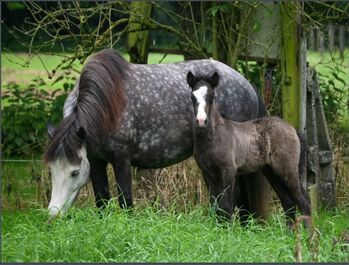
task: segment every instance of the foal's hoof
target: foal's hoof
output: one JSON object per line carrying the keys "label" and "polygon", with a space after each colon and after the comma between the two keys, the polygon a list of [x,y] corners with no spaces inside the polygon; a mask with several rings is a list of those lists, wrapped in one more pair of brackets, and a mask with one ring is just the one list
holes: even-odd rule
{"label": "foal's hoof", "polygon": [[312,220],[311,216],[306,215],[302,215],[298,217],[297,217],[295,222],[294,223],[291,227],[292,230],[298,230],[298,228],[303,221],[304,228],[306,228],[308,230],[313,228],[312,221]]}
{"label": "foal's hoof", "polygon": [[230,214],[226,211],[220,209],[220,210],[217,211],[216,215],[218,223],[222,224],[225,223],[230,222],[231,220],[231,214]]}

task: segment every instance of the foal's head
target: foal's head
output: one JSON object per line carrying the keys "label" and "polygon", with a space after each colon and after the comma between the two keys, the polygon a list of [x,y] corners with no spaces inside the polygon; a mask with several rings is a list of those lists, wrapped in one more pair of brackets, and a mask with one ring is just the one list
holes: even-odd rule
{"label": "foal's head", "polygon": [[196,121],[196,126],[200,128],[208,127],[207,126],[210,121],[209,118],[213,101],[215,96],[214,90],[217,85],[219,80],[219,76],[217,72],[215,72],[210,76],[195,76],[190,70],[187,75],[187,84],[191,87],[192,91],[192,99],[194,106]]}

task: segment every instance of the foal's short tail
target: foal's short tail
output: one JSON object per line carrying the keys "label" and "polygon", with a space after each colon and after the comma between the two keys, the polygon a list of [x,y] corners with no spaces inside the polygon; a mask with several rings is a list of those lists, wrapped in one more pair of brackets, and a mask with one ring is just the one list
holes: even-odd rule
{"label": "foal's short tail", "polygon": [[300,179],[302,179],[305,171],[306,163],[306,158],[307,152],[306,154],[307,146],[305,137],[303,133],[297,132],[298,137],[300,142],[300,154],[298,168],[299,175]]}

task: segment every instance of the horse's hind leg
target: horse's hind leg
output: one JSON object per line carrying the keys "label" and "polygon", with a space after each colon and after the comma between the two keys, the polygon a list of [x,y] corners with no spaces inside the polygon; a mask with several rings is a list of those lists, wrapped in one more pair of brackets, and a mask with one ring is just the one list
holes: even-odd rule
{"label": "horse's hind leg", "polygon": [[107,164],[107,162],[100,160],[90,160],[90,177],[95,195],[96,205],[99,208],[104,208],[106,203],[110,198],[108,181],[106,168]]}
{"label": "horse's hind leg", "polygon": [[286,185],[283,181],[283,180],[278,177],[269,169],[265,169],[263,172],[264,174],[267,178],[270,184],[278,196],[279,198],[287,219],[287,224],[290,228],[291,227],[295,220],[296,210],[296,203],[293,199]]}

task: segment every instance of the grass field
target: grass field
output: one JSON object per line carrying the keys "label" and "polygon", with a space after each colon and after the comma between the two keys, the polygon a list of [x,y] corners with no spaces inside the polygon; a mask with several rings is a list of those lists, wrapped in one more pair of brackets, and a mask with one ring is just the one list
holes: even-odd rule
{"label": "grass field", "polygon": [[332,76],[333,72],[333,69],[337,66],[339,70],[344,72],[337,72],[341,78],[343,78],[348,84],[349,82],[348,74],[349,72],[349,49],[346,49],[343,58],[340,58],[339,53],[337,52],[331,52],[327,51],[322,55],[318,52],[312,51],[308,51],[307,54],[307,60],[309,63],[309,65],[315,67],[315,69],[323,75],[330,76]]}
{"label": "grass field", "polygon": [[[2,55],[2,84],[5,84],[9,82],[14,82],[25,85],[30,84],[32,79],[39,77],[43,79],[46,83],[45,88],[49,90],[58,89],[63,87],[64,79],[57,82],[54,81],[62,75],[67,74],[77,78],[82,66],[77,60],[73,63],[74,69],[77,71],[63,70],[57,71],[53,77],[49,78],[49,74],[61,61],[66,55],[60,55],[38,54],[29,58],[29,54],[21,53],[14,53],[4,52]],[[348,75],[349,71],[349,49],[347,49],[344,54],[344,59],[340,58],[338,52],[331,53],[327,51],[322,55],[318,52],[308,51],[307,58],[310,66],[314,66],[326,83],[333,81],[337,89],[343,93],[343,104],[345,104],[345,98],[349,97],[348,85],[349,81]],[[171,54],[164,56],[164,54],[154,53],[150,53],[148,62],[151,64],[162,63],[169,63],[179,61],[183,61],[183,56]],[[341,112],[344,117],[345,122],[349,120],[347,111]],[[122,53],[125,59],[129,60],[129,57],[127,53]]]}
{"label": "grass field", "polygon": [[[29,84],[32,78],[40,77],[44,79],[48,85],[52,83],[58,76],[65,71],[57,71],[51,80],[48,73],[51,72],[58,65],[59,65],[63,57],[58,55],[40,54],[30,57],[25,53],[14,53],[4,52],[2,55],[2,83],[15,82],[22,84]],[[183,61],[183,56],[177,55],[167,55],[165,58],[163,54],[155,53],[151,53],[149,57],[149,64],[155,64],[160,62],[167,63],[179,61]],[[72,64],[76,70],[81,71],[82,65],[77,60]],[[49,85],[48,88],[60,88],[62,82],[58,82],[57,84],[51,86]],[[122,54],[125,59],[129,60],[129,57],[127,53]],[[74,76],[78,76],[79,75],[73,71]]]}
{"label": "grass field", "polygon": [[[52,224],[46,224],[47,213],[41,210],[5,213],[2,218],[2,262],[9,262],[295,262],[296,233],[291,233],[284,225],[284,219],[280,213],[273,216],[265,226],[251,222],[247,228],[242,228],[237,221],[223,226],[216,223],[215,219],[208,214],[205,208],[197,207],[185,213],[159,210],[155,207],[150,207],[143,209],[135,209],[133,213],[127,214],[111,203],[108,209],[100,214],[92,208],[78,209],[72,209],[69,216],[64,219],[55,220]],[[303,231],[300,235],[300,249],[302,261],[337,262],[349,262],[349,243],[342,238],[349,236],[348,211],[342,210],[335,213],[321,213],[321,219],[315,217],[317,231],[309,246],[307,239],[313,234]]]}
{"label": "grass field", "polygon": [[[61,61],[62,57],[58,55],[40,54],[30,57],[25,53],[16,53],[2,52],[2,82],[5,83],[11,81],[16,81],[19,83],[24,83],[29,82],[30,79],[38,76],[47,78],[48,75],[46,70],[50,71],[56,67]],[[344,54],[344,59],[341,59],[337,53],[325,52],[322,56],[319,52],[309,51],[307,53],[307,60],[311,66],[313,66],[322,74],[328,76],[332,76],[332,73],[335,66],[338,66],[339,70],[344,72],[338,72],[338,75],[347,82],[349,82],[348,76],[349,68],[349,49],[347,49]],[[183,56],[170,54],[164,57],[164,54],[154,53],[150,53],[149,58],[149,64],[164,63],[169,63],[179,61],[183,61]],[[76,60],[73,65],[79,71],[83,66]],[[122,53],[123,57],[129,61],[129,57],[127,53]]]}

